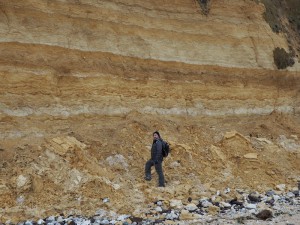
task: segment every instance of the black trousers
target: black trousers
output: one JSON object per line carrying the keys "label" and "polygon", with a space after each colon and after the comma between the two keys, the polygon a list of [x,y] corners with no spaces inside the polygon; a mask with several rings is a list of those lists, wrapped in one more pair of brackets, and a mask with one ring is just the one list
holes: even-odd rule
{"label": "black trousers", "polygon": [[162,162],[158,162],[156,165],[153,160],[148,160],[145,165],[145,173],[146,177],[151,177],[151,167],[154,166],[159,178],[159,186],[165,186],[164,176],[162,166]]}

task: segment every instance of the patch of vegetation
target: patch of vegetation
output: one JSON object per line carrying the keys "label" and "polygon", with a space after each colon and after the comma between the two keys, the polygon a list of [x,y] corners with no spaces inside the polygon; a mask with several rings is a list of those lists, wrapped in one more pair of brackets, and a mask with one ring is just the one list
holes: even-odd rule
{"label": "patch of vegetation", "polygon": [[265,19],[269,24],[273,31],[277,33],[283,30],[283,26],[280,20],[280,19],[283,15],[286,16],[289,21],[289,23],[293,25],[300,31],[300,1],[298,0],[255,0],[256,3],[260,2],[264,4],[266,9],[264,16]]}
{"label": "patch of vegetation", "polygon": [[284,69],[290,66],[293,66],[295,62],[291,53],[287,53],[284,48],[278,48],[278,47],[273,50],[273,52],[274,62],[278,69]]}
{"label": "patch of vegetation", "polygon": [[264,13],[264,18],[268,23],[273,31],[273,32],[278,33],[282,31],[282,25],[280,20],[280,16],[279,11],[280,13],[280,8],[282,8],[282,1],[280,0],[256,0],[257,3],[260,2],[264,4],[266,9],[266,10]]}
{"label": "patch of vegetation", "polygon": [[290,24],[294,25],[300,35],[300,1],[298,0],[286,0],[287,8],[288,12],[289,12],[287,16],[288,19]]}
{"label": "patch of vegetation", "polygon": [[197,0],[197,1],[199,4],[202,10],[202,12],[204,15],[208,15],[210,10],[210,0]]}
{"label": "patch of vegetation", "polygon": [[[283,53],[283,49],[279,51],[275,49],[273,53],[274,53],[274,61],[277,67],[281,69],[294,64],[292,57],[298,57],[300,50],[300,0],[253,0],[258,3],[263,3],[265,6],[264,18],[274,32],[277,33],[281,32],[285,33],[286,38],[288,43],[290,53]],[[286,20],[288,20],[288,23],[285,23]]]}

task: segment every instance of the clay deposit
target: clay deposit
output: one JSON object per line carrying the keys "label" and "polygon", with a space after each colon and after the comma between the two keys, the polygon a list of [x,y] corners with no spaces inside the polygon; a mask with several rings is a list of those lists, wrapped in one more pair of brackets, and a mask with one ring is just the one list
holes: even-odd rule
{"label": "clay deposit", "polygon": [[[39,0],[0,0],[0,222],[34,220],[60,214],[92,216],[99,209],[146,218],[144,209],[154,202],[177,200],[186,205],[189,198],[196,201],[206,197],[211,198],[217,191],[242,189],[248,192],[256,191],[263,193],[269,190],[277,190],[279,195],[294,190],[300,177],[300,86],[299,65],[296,48],[293,66],[280,70],[275,67],[273,51],[278,47],[290,52],[287,34],[283,32],[275,33],[264,18],[265,6],[254,1],[209,1],[209,10],[205,14],[198,1],[190,0],[165,1],[159,0],[98,0],[43,1]],[[163,138],[171,144],[171,153],[163,162],[167,188],[157,189],[157,177],[154,171],[151,183],[144,181],[144,165],[150,154],[152,135],[154,130],[159,130]],[[233,191],[221,198],[226,204],[235,197]],[[299,40],[297,35],[291,38]]]}

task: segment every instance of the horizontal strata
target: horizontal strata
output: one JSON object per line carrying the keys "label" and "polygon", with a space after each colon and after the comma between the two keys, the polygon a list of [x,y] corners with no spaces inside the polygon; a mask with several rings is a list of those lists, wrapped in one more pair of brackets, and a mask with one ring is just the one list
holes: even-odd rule
{"label": "horizontal strata", "polygon": [[[263,7],[253,1],[227,0],[213,1],[209,16],[204,16],[196,0],[96,0],[16,0],[0,1],[0,178],[0,189],[1,201],[0,220],[25,219],[38,216],[42,218],[61,213],[66,215],[82,213],[88,215],[103,207],[121,214],[130,214],[138,209],[149,209],[148,204],[163,194],[167,195],[165,199],[200,199],[206,189],[224,190],[225,186],[231,189],[268,190],[278,184],[291,185],[299,170],[298,143],[287,151],[278,145],[290,144],[291,134],[299,136],[298,115],[282,115],[273,111],[291,114],[300,113],[300,78],[297,72],[274,70],[272,52],[275,47],[286,47],[285,38],[273,33],[262,17]],[[143,167],[150,154],[151,134],[155,130],[160,130],[163,137],[171,143],[171,155],[164,163],[168,188],[165,194],[156,188],[156,179],[147,185],[143,179]],[[245,159],[244,154],[257,152],[257,160]],[[286,137],[286,143],[279,143],[281,137]],[[102,203],[105,198],[110,199],[109,204]],[[225,132],[237,129],[237,134]]]}
{"label": "horizontal strata", "polygon": [[67,107],[62,105],[56,105],[45,107],[36,108],[26,107],[22,107],[18,109],[11,109],[7,106],[3,104],[0,104],[0,113],[4,115],[9,116],[24,117],[33,115],[34,116],[46,115],[51,116],[57,116],[66,117],[85,114],[88,115],[105,115],[109,116],[120,115],[118,116],[125,115],[131,112],[138,112],[143,114],[164,115],[196,116],[216,116],[239,115],[266,115],[271,113],[275,111],[282,113],[291,113],[300,112],[300,107],[292,107],[288,105],[275,106],[267,105],[264,107],[233,108],[225,109],[203,109],[195,107],[180,108],[176,107],[170,108],[161,108],[146,106],[142,108],[127,107],[113,106],[115,105],[105,106],[99,105],[98,107],[93,105],[94,104],[88,105],[79,105],[71,107]]}
{"label": "horizontal strata", "polygon": [[0,48],[2,56],[0,62],[0,93],[1,97],[0,106],[0,113],[4,116],[24,117],[29,116],[44,116],[67,117],[79,115],[112,115],[123,116],[133,112],[138,112],[143,114],[189,116],[216,116],[239,115],[265,115],[275,111],[286,113],[299,113],[299,91],[300,79],[297,73],[282,71],[276,71],[261,69],[243,69],[209,66],[193,65],[175,62],[166,62],[114,55],[110,53],[92,52],[87,52],[44,45],[28,45],[17,43],[1,43]]}
{"label": "horizontal strata", "polygon": [[274,68],[273,57],[273,51],[276,46],[287,48],[286,40],[280,35],[274,34],[262,17],[263,7],[250,1],[241,3],[225,1],[213,4],[210,16],[206,17],[202,15],[196,2],[191,1],[178,1],[172,3],[153,1],[146,3],[139,1],[85,1],[81,4],[77,4],[63,1],[52,1],[54,2],[28,0],[20,2],[14,1],[1,2],[0,42],[15,42],[56,46],[86,51],[107,52],[118,55],[165,61],[185,62],[189,64],[210,65],[244,68]]}

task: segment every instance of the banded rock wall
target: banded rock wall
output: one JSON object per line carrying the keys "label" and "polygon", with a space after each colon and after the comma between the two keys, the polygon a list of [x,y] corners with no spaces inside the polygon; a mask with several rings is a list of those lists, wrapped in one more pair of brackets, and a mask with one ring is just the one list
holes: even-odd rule
{"label": "banded rock wall", "polygon": [[[203,15],[197,1],[191,0],[166,1],[162,0],[143,1],[139,0],[76,0],[47,1],[43,0],[0,0],[0,145],[1,173],[0,192],[3,205],[0,212],[1,220],[12,218],[16,219],[48,215],[54,212],[81,210],[92,214],[98,206],[126,213],[142,207],[161,196],[159,190],[154,189],[155,183],[145,184],[143,180],[143,166],[149,155],[148,150],[152,131],[158,129],[173,145],[173,152],[166,162],[167,198],[199,198],[210,194],[208,188],[240,187],[258,189],[262,191],[282,183],[292,186],[299,175],[299,145],[300,78],[297,71],[298,63],[287,70],[276,70],[273,60],[273,50],[277,47],[289,49],[284,33],[274,34],[263,18],[264,6],[253,1],[211,1],[209,15]],[[116,154],[125,163],[126,169],[109,162]],[[236,130],[244,135],[233,135],[228,141],[224,136],[228,130]],[[247,160],[242,156],[256,151],[259,159]],[[105,205],[98,199],[110,197],[111,205]],[[132,198],[137,193],[138,198]]]}

